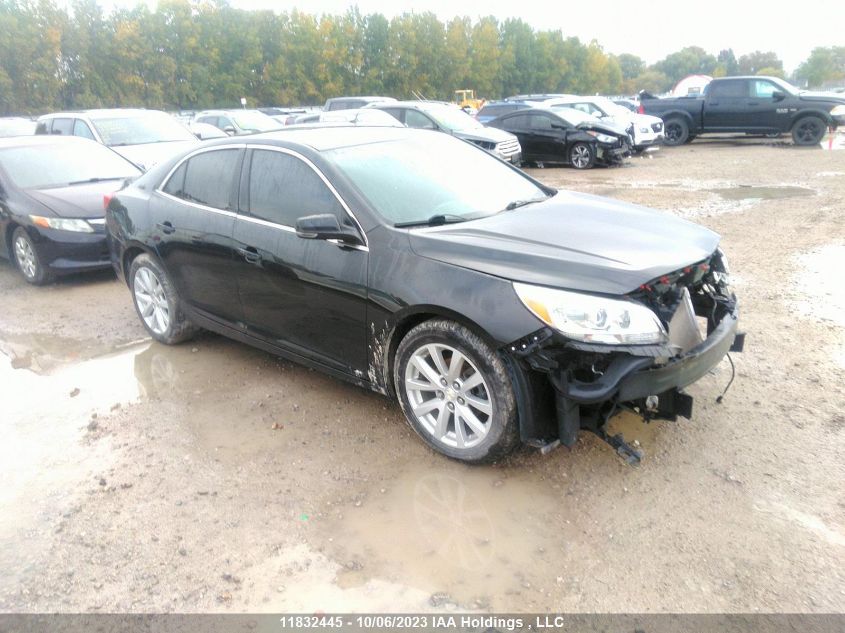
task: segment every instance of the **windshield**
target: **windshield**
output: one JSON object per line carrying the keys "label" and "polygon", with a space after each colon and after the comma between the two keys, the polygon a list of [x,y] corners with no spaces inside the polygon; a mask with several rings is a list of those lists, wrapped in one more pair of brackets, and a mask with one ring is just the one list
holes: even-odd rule
{"label": "windshield", "polygon": [[0,165],[14,184],[21,189],[58,187],[94,179],[116,179],[141,175],[137,168],[113,151],[92,141],[93,142],[76,142],[0,149]]}
{"label": "windshield", "polygon": [[549,195],[529,179],[484,151],[450,136],[422,132],[402,139],[341,148],[326,152],[326,156],[344,173],[381,216],[393,224],[421,222],[438,215],[448,216],[450,221],[471,219],[496,214],[513,202],[545,199]]}
{"label": "windshield", "polygon": [[576,126],[584,122],[593,122],[597,121],[595,117],[580,110],[575,109],[568,104],[564,105],[556,105],[551,107],[555,114],[556,114],[572,126]]}
{"label": "windshield", "polygon": [[475,129],[484,128],[483,124],[461,110],[455,107],[444,105],[443,106],[425,107],[421,107],[421,109],[435,119],[440,126],[451,131],[470,130]]}
{"label": "windshield", "polygon": [[174,118],[162,112],[149,112],[138,114],[101,118],[93,118],[92,122],[97,130],[105,145],[114,146],[145,144],[161,142],[184,141],[195,141],[196,139],[188,129]]}
{"label": "windshield", "polygon": [[786,92],[793,95],[797,95],[801,92],[797,87],[782,79],[776,77],[772,77],[771,80],[778,85]]}
{"label": "windshield", "polygon": [[244,111],[242,112],[231,113],[231,117],[240,129],[249,131],[262,132],[280,129],[282,127],[280,123],[272,118],[258,111]]}

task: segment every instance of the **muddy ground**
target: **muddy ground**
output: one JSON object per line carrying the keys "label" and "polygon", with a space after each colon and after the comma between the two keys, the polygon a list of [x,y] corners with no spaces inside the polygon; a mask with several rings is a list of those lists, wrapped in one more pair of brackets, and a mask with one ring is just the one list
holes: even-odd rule
{"label": "muddy ground", "polygon": [[701,142],[632,160],[629,167],[582,172],[556,168],[530,170],[548,184],[641,203],[690,218],[720,233],[733,270],[747,337],[746,352],[734,356],[738,375],[722,405],[715,402],[731,375],[727,361],[689,390],[696,399],[694,420],[645,425],[626,413],[612,424],[646,451],[643,465],[632,469],[595,437],[583,434],[573,450],[560,449],[544,456],[529,450],[491,467],[465,467],[431,452],[406,425],[397,405],[378,396],[212,334],[171,349],[148,341],[133,311],[127,289],[108,275],[69,278],[46,288],[29,288],[7,263],[0,263],[0,411],[4,436],[0,451],[0,611],[411,611],[434,610],[629,612],[841,612],[845,606],[845,303],[841,276],[845,262],[845,154],[759,141]]}

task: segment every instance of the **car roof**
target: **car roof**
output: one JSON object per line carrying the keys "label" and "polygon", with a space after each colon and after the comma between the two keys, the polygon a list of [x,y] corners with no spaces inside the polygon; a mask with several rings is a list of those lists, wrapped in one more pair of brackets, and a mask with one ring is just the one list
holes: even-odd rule
{"label": "car roof", "polygon": [[262,144],[284,146],[295,144],[308,147],[318,152],[328,151],[335,149],[375,143],[395,141],[419,135],[429,138],[431,131],[399,127],[374,127],[345,125],[341,124],[328,127],[289,127],[281,130],[251,135],[247,138],[243,137],[232,137],[218,141],[209,141],[207,145],[250,144]]}
{"label": "car roof", "polygon": [[92,119],[103,118],[109,118],[125,116],[141,116],[151,114],[163,113],[163,111],[138,108],[115,108],[111,109],[93,109],[73,111],[66,111],[50,113],[39,118],[42,119],[67,117],[75,117],[84,116]]}
{"label": "car roof", "polygon": [[42,135],[27,135],[29,136],[5,137],[0,137],[0,149],[24,147],[34,147],[55,145],[63,143],[68,144],[77,143],[92,144],[100,146],[100,144],[88,139],[82,137],[72,136]]}

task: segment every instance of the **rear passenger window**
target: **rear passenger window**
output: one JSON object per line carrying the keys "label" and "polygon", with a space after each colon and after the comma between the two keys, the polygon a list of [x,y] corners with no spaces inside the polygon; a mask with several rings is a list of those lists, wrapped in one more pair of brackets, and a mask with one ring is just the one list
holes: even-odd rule
{"label": "rear passenger window", "polygon": [[[237,169],[240,149],[227,149],[204,152],[189,159],[184,166],[183,183],[179,192],[178,186],[180,169],[175,172],[164,188],[166,192],[186,200],[214,208],[226,210],[231,210],[232,187]],[[179,193],[172,193],[171,187]]]}
{"label": "rear passenger window", "polygon": [[79,119],[76,119],[74,124],[73,131],[73,135],[76,136],[86,138],[92,140],[96,140],[88,125],[83,121]]}
{"label": "rear passenger window", "polygon": [[177,197],[182,197],[186,169],[187,163],[183,163],[171,176],[163,188],[164,192]]}
{"label": "rear passenger window", "polygon": [[56,135],[65,135],[69,136],[72,135],[73,123],[73,119],[67,118],[55,118],[52,123],[51,134]]}
{"label": "rear passenger window", "polygon": [[264,150],[253,150],[249,181],[249,201],[248,210],[251,215],[277,224],[294,227],[297,219],[304,216],[329,213],[334,214],[341,221],[344,216],[344,211],[337,198],[312,168],[299,158],[283,153]]}
{"label": "rear passenger window", "polygon": [[49,129],[50,119],[45,121],[39,121],[36,127],[35,134],[39,135],[44,134],[49,134]]}
{"label": "rear passenger window", "polygon": [[511,117],[506,120],[505,124],[508,129],[516,129],[525,130],[530,129],[530,123],[531,123],[529,115],[519,115],[517,116]]}
{"label": "rear passenger window", "polygon": [[748,83],[744,80],[727,80],[712,83],[708,92],[711,98],[743,98],[748,96]]}

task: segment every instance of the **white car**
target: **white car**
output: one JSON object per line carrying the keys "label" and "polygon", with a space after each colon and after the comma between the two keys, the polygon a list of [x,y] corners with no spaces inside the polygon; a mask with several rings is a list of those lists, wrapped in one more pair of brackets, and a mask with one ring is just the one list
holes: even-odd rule
{"label": "white car", "polygon": [[84,137],[108,146],[144,171],[148,170],[157,163],[199,142],[189,129],[174,117],[161,110],[127,109],[95,109],[76,112],[63,112],[44,115],[38,119],[35,134],[45,134]]}
{"label": "white car", "polygon": [[650,148],[654,148],[662,143],[664,135],[663,120],[658,117],[633,112],[605,97],[568,96],[545,100],[542,105],[549,108],[562,107],[573,108],[594,116],[604,121],[616,123],[627,130],[633,139],[633,148],[635,152],[642,152]]}

